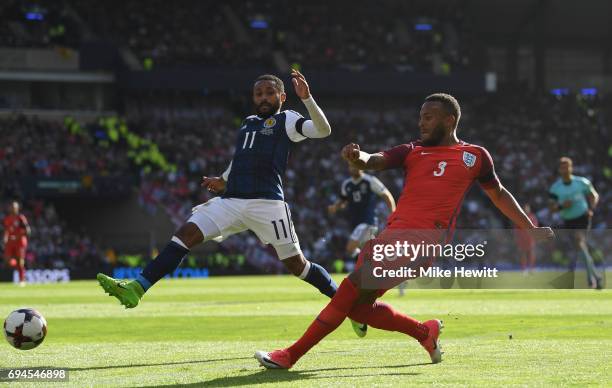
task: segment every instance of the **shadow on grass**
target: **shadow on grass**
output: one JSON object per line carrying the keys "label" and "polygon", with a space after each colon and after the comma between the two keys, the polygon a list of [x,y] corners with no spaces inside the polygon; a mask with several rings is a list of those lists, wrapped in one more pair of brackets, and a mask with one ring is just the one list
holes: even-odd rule
{"label": "shadow on grass", "polygon": [[345,367],[329,368],[325,368],[309,370],[303,370],[300,372],[315,372],[328,371],[345,370],[368,369],[374,368],[381,369],[389,369],[402,368],[419,366],[432,365],[431,363],[417,363],[413,364],[392,365],[382,366],[372,366],[374,365],[366,366],[357,366]]}
{"label": "shadow on grass", "polygon": [[252,359],[252,357],[236,357],[232,358],[223,358],[215,359],[199,360],[191,361],[169,362],[141,364],[114,365],[102,366],[83,367],[75,368],[68,368],[69,371],[80,371],[99,370],[110,369],[133,368],[141,367],[158,366],[178,365],[187,364],[191,364],[206,363],[228,361],[235,360],[239,360]]}
{"label": "shadow on grass", "polygon": [[230,387],[269,383],[281,383],[302,380],[321,380],[326,379],[349,378],[391,376],[415,376],[421,374],[414,372],[395,372],[368,374],[337,374],[321,376],[317,375],[319,372],[344,370],[349,371],[356,371],[360,369],[385,369],[402,368],[426,365],[430,365],[430,363],[420,363],[416,364],[383,366],[363,366],[349,367],[327,368],[294,371],[290,370],[262,370],[248,375],[221,377],[215,379],[189,384],[184,384],[156,385],[155,387],[222,387]]}

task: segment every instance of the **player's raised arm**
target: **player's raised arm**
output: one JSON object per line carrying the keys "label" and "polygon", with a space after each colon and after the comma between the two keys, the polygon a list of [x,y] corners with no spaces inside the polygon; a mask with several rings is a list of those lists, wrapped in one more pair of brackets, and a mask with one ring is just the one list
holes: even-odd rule
{"label": "player's raised arm", "polygon": [[361,170],[381,170],[386,168],[386,160],[382,153],[369,154],[360,150],[360,145],[353,143],[351,143],[344,146],[341,152],[341,157],[353,166]]}
{"label": "player's raised arm", "polygon": [[345,209],[348,203],[349,202],[345,199],[341,199],[343,198],[337,200],[334,204],[328,206],[327,211],[328,209],[328,214],[333,215],[335,215],[338,211],[343,210]]}
{"label": "player's raised arm", "polygon": [[551,227],[536,227],[513,196],[501,183],[495,173],[492,160],[488,152],[483,149],[482,155],[483,159],[480,174],[478,178],[478,182],[496,207],[517,226],[522,229],[526,229],[538,241],[549,240],[555,237]]}
{"label": "player's raised arm", "polygon": [[31,235],[31,229],[26,217],[22,215],[21,216],[21,221],[22,223],[27,237],[30,237]]}
{"label": "player's raised arm", "polygon": [[396,203],[391,193],[383,183],[376,177],[372,176],[370,181],[372,189],[377,195],[383,199],[388,208],[391,213],[395,211],[396,207]]}
{"label": "player's raised arm", "polygon": [[359,144],[351,143],[342,148],[341,155],[346,161],[355,167],[362,170],[380,170],[403,167],[404,160],[411,151],[413,147],[409,144],[402,144],[381,152],[370,154],[361,150]]}
{"label": "player's raised arm", "polygon": [[302,135],[307,138],[323,138],[329,136],[331,133],[331,128],[329,123],[323,112],[316,103],[310,92],[309,86],[304,76],[298,71],[293,69],[291,73],[292,81],[296,94],[302,101],[306,107],[310,116],[311,120],[300,119],[296,125],[300,127],[298,131]]}
{"label": "player's raised arm", "polygon": [[396,203],[393,196],[389,190],[385,188],[384,192],[381,193],[380,196],[384,201],[387,206],[387,207],[391,213],[395,211],[396,207]]}

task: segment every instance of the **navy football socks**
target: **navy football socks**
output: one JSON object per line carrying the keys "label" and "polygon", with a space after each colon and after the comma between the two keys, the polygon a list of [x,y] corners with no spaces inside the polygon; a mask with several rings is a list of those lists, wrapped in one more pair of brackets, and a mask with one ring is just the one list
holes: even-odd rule
{"label": "navy football socks", "polygon": [[190,250],[171,240],[164,249],[159,254],[155,259],[150,262],[136,279],[146,291],[153,285],[162,278],[176,269]]}
{"label": "navy football socks", "polygon": [[[172,241],[171,240],[155,259],[150,262],[136,279],[146,291],[162,278],[176,269],[190,250]],[[322,267],[316,263],[310,262],[310,268],[304,280],[318,289],[323,294],[331,298],[336,292],[337,286],[327,271]]]}
{"label": "navy football socks", "polygon": [[336,284],[325,269],[316,263],[310,262],[310,268],[304,280],[309,283],[315,287],[323,294],[331,298],[335,295],[337,288]]}

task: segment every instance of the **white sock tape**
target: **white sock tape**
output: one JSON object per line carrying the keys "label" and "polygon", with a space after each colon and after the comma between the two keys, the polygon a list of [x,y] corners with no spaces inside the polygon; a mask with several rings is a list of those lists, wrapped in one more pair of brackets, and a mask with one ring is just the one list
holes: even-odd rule
{"label": "white sock tape", "polygon": [[308,261],[306,261],[306,265],[305,265],[303,270],[301,274],[299,276],[300,279],[305,279],[308,274],[309,271],[311,267],[311,263]]}

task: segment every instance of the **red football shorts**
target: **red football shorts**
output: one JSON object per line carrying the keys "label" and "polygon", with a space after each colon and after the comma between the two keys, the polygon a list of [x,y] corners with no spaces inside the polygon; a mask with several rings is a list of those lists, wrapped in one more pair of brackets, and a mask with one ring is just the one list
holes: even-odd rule
{"label": "red football shorts", "polygon": [[4,251],[4,256],[6,259],[15,258],[20,259],[24,259],[26,254],[27,245],[20,242],[10,241],[6,243]]}

